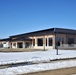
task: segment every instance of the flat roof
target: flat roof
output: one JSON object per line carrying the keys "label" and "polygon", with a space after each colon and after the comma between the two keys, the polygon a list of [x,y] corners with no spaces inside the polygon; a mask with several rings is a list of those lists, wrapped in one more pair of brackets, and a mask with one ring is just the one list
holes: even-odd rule
{"label": "flat roof", "polygon": [[24,36],[28,37],[29,36],[42,35],[53,33],[57,33],[66,34],[76,34],[76,30],[63,28],[48,28],[50,29],[46,29],[37,31],[26,33],[15,35],[9,37],[11,38],[20,36]]}
{"label": "flat roof", "polygon": [[0,41],[10,41],[10,38],[3,38],[5,39],[0,39]]}

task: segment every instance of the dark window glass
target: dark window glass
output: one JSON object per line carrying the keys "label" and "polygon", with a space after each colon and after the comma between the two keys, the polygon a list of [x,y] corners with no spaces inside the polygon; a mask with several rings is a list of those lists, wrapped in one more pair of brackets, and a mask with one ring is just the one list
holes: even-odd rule
{"label": "dark window glass", "polygon": [[38,46],[43,46],[43,38],[39,38],[38,40],[37,38]]}
{"label": "dark window glass", "polygon": [[28,42],[25,43],[25,48],[29,48],[30,47],[30,43]]}
{"label": "dark window glass", "polygon": [[49,42],[49,46],[52,46],[52,38],[48,38]]}
{"label": "dark window glass", "polygon": [[56,39],[56,45],[59,46],[60,46],[60,44],[61,38],[59,37],[57,38]]}
{"label": "dark window glass", "polygon": [[22,43],[18,43],[18,48],[23,48],[23,44]]}
{"label": "dark window glass", "polygon": [[46,39],[46,47],[47,45],[47,37]]}
{"label": "dark window glass", "polygon": [[74,44],[74,38],[68,38],[68,43],[69,45]]}
{"label": "dark window glass", "polygon": [[62,38],[62,44],[64,44],[64,38]]}

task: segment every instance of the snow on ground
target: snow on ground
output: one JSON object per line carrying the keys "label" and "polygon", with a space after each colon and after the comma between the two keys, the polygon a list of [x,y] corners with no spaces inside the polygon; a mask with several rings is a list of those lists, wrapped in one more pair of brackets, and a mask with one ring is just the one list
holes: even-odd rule
{"label": "snow on ground", "polygon": [[13,67],[2,69],[0,69],[0,75],[12,75],[25,74],[26,73],[27,74],[28,73],[41,71],[50,70],[58,69],[62,68],[66,68],[69,67],[67,68],[76,66],[76,60],[66,60],[64,61],[57,61],[49,63],[42,63],[38,64],[28,65],[23,66]]}
{"label": "snow on ground", "polygon": [[59,50],[59,55],[56,55],[56,50],[49,50],[47,51],[41,51],[27,52],[10,52],[12,53],[8,52],[9,53],[0,52],[0,65],[9,64],[15,63],[28,62],[47,62],[51,60],[59,59],[70,58],[76,58],[76,51],[74,50]]}
{"label": "snow on ground", "polygon": [[[59,55],[56,55],[56,50],[49,50],[47,51],[41,51],[27,52],[14,52],[8,53],[0,52],[0,65],[7,64],[17,63],[26,62],[50,62],[48,61],[58,59],[71,58],[76,58],[76,51],[74,50],[59,50]],[[23,65],[11,67],[2,69],[0,69],[0,75],[14,75],[26,73],[36,72],[41,71],[50,70],[62,68],[72,67],[76,66],[76,60],[66,60],[64,61],[56,61],[48,63],[41,63],[37,64],[25,65],[23,67]]]}

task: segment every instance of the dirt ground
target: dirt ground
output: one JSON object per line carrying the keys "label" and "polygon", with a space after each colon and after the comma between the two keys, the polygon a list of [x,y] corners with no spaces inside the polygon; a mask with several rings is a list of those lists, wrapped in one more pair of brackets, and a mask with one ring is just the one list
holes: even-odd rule
{"label": "dirt ground", "polygon": [[[32,49],[32,48],[25,48],[24,50],[23,48],[12,49],[12,48],[4,48],[4,49],[0,48],[0,52],[32,52],[32,51],[47,51],[47,49],[46,50],[44,50],[44,48],[43,49]],[[66,50],[70,50],[70,49],[66,49]],[[72,50],[76,50],[76,49],[72,49]],[[61,50],[61,49],[60,50]],[[65,49],[64,49],[65,50]]]}
{"label": "dirt ground", "polygon": [[69,75],[76,74],[76,67],[72,67],[72,68],[61,69],[48,71],[39,72],[27,74],[21,74],[24,75]]}
{"label": "dirt ground", "polygon": [[42,49],[32,49],[28,48],[22,49],[24,48],[19,49],[21,48],[13,49],[8,48],[4,49],[0,49],[0,52],[26,52],[39,51],[45,51]]}

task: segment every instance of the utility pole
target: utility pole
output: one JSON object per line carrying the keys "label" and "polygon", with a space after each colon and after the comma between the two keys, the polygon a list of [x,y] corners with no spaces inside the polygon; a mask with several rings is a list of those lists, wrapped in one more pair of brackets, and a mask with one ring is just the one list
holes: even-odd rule
{"label": "utility pole", "polygon": [[57,50],[56,55],[58,55],[58,31],[56,37],[57,38],[56,41],[57,42],[56,45],[56,52]]}
{"label": "utility pole", "polygon": [[54,28],[55,38],[55,43],[56,55],[58,55],[58,32],[56,32],[56,28]]}

